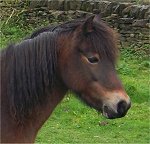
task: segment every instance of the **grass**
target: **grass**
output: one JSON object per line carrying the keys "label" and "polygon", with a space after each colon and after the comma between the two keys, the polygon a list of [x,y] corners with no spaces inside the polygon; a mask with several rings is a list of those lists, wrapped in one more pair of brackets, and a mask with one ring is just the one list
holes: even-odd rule
{"label": "grass", "polygon": [[148,132],[149,134],[148,126],[149,120],[147,117],[148,111],[148,104],[146,103],[138,104],[134,104],[132,108],[129,112],[127,116],[121,119],[109,120],[106,119],[98,115],[96,111],[88,108],[82,104],[76,98],[72,97],[70,99],[66,99],[58,106],[53,114],[49,120],[48,120],[40,131],[36,140],[36,142],[40,142],[61,143],[107,143],[105,142],[112,143],[145,143],[149,141],[149,137]]}
{"label": "grass", "polygon": [[[49,119],[43,126],[39,132],[35,142],[40,143],[93,143],[150,143],[150,137],[149,139],[150,131],[150,120],[149,97],[149,70],[150,64],[149,60],[144,58],[139,60],[137,58],[137,54],[136,56],[132,53],[126,49],[121,50],[121,58],[118,63],[117,70],[120,77],[123,83],[128,94],[131,98],[132,102],[132,107],[124,118],[112,120],[105,119],[94,110],[89,108],[80,102],[73,94],[70,96],[66,96],[60,105],[57,106],[57,107]],[[1,39],[0,44],[3,49],[8,43],[13,42],[17,42],[28,35],[28,34],[36,28],[30,27],[24,29],[19,26],[11,24],[12,25],[1,25]]]}
{"label": "grass", "polygon": [[123,59],[120,60],[118,67],[118,72],[121,79],[129,96],[131,96],[132,101],[138,103],[148,102],[149,100],[150,93],[149,92],[149,81],[150,83],[149,74],[149,66],[143,66],[143,63],[148,61],[149,60],[145,60],[141,61],[132,59],[126,57],[125,60]]}

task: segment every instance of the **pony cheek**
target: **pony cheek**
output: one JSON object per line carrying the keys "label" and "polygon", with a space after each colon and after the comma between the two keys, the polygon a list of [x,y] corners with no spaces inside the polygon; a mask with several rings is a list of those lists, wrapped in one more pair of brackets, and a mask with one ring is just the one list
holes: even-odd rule
{"label": "pony cheek", "polygon": [[82,75],[82,73],[78,70],[79,71],[72,69],[67,70],[67,68],[65,68],[62,72],[61,76],[64,84],[65,84],[67,88],[75,92],[80,93],[84,90],[87,83],[87,81],[84,75]]}
{"label": "pony cheek", "polygon": [[63,82],[67,88],[73,91],[79,92],[80,94],[81,90],[82,92],[87,82],[86,79],[87,79],[85,75],[83,75],[82,68],[79,61],[78,60],[80,59],[76,58],[74,58],[78,61],[73,60],[73,62],[70,58],[69,60],[67,59],[62,65],[61,63],[60,71],[60,73],[61,71],[60,76]]}
{"label": "pony cheek", "polygon": [[68,89],[69,89],[75,92],[80,93],[84,90],[85,84],[85,82],[80,79],[82,78],[78,77],[77,78],[77,74],[69,75],[65,74],[67,75],[64,75],[63,79],[64,83]]}
{"label": "pony cheek", "polygon": [[85,96],[89,97],[90,100],[90,96],[93,100],[93,101],[97,101],[98,102],[103,101],[103,95],[105,95],[105,93],[104,89],[100,84],[99,82],[92,82],[88,84],[86,84],[87,86],[83,92],[83,96]]}

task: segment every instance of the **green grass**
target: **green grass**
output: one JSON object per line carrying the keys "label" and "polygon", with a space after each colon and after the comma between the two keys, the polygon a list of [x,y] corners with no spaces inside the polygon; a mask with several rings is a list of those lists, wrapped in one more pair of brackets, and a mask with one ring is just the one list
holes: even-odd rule
{"label": "green grass", "polygon": [[[79,101],[76,98],[72,97],[67,99],[64,99],[64,100],[56,109],[49,120],[47,121],[40,131],[36,140],[36,142],[40,142],[61,143],[107,143],[105,142],[112,143],[148,143],[149,141],[149,114],[148,116],[149,111],[148,104],[147,102],[140,104],[134,103],[131,109],[126,117],[120,119],[110,120],[106,119],[99,115],[98,115],[96,111],[89,108],[85,106]],[[102,124],[100,123],[105,123],[107,124]]]}
{"label": "green grass", "polygon": [[[150,63],[148,59],[143,58],[137,59],[137,54],[136,56],[126,49],[121,51],[121,58],[118,63],[117,70],[122,81],[128,94],[131,98],[132,102],[132,106],[128,113],[125,117],[120,119],[110,120],[106,119],[100,115],[98,115],[96,111],[88,107],[83,104],[74,96],[66,96],[60,105],[58,105],[54,112],[41,129],[38,134],[36,141],[38,143],[92,143],[150,143],[150,137],[149,139],[150,131],[150,120],[149,97],[149,73]],[[35,28],[31,27],[24,29],[19,26],[13,25],[1,25],[1,48],[6,47],[6,44],[13,42],[17,42],[28,35]]]}
{"label": "green grass", "polygon": [[142,65],[144,64],[142,63],[149,61],[147,60],[140,61],[135,59],[131,59],[127,57],[125,58],[127,59],[121,59],[118,66],[118,72],[121,79],[129,96],[130,96],[132,101],[138,103],[148,102],[149,100],[150,92],[149,85],[150,79],[149,70],[149,66]]}

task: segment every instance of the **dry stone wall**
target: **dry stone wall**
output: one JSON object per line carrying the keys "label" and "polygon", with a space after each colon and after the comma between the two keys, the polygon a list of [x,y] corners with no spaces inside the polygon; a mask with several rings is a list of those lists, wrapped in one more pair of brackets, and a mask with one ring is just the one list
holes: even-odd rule
{"label": "dry stone wall", "polygon": [[[120,42],[122,46],[131,46],[131,45],[136,47],[139,48],[145,47],[145,45],[149,45],[150,23],[150,5],[137,5],[134,3],[127,2],[127,3],[122,0],[111,1],[97,0],[35,0],[30,0],[29,5],[29,9],[23,13],[25,22],[28,23],[35,23],[38,21],[43,20],[47,20],[52,23],[55,19],[56,22],[61,22],[69,20],[78,18],[85,17],[94,13],[95,14],[100,14],[102,19],[108,23],[113,28],[120,33]],[[24,5],[23,1],[20,2],[23,2],[19,4],[19,8]],[[15,4],[15,8],[17,7]]]}
{"label": "dry stone wall", "polygon": [[[150,18],[150,6],[148,5],[136,5],[132,3],[119,2],[118,0],[117,2],[98,0],[47,0],[43,1],[31,1],[30,6],[31,8],[43,6],[48,8],[49,10],[53,10],[60,11],[58,15],[58,19],[62,19],[68,16],[69,15],[73,18],[83,17],[91,13],[100,13],[102,19],[109,23],[110,26],[117,30],[120,34],[121,43],[124,45],[131,45],[131,44],[139,47],[143,46],[145,44],[149,44],[150,24],[149,22]],[[54,13],[54,17],[55,15],[57,13]]]}

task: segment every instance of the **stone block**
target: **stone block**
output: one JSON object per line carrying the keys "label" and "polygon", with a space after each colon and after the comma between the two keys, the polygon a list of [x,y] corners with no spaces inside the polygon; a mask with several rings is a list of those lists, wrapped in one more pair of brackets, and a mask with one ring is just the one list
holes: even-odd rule
{"label": "stone block", "polygon": [[122,11],[123,16],[124,15],[128,15],[129,17],[130,13],[130,12],[133,6],[132,5],[127,7]]}
{"label": "stone block", "polygon": [[81,9],[82,1],[78,1],[78,0],[76,2],[76,10],[80,10]]}
{"label": "stone block", "polygon": [[141,7],[137,5],[131,5],[127,7],[122,11],[122,15],[128,17],[137,18],[139,14],[140,10]]}
{"label": "stone block", "polygon": [[127,24],[132,24],[134,20],[133,18],[121,18],[117,21],[120,23]]}
{"label": "stone block", "polygon": [[58,3],[58,10],[64,10],[64,0],[59,0]]}
{"label": "stone block", "polygon": [[119,24],[118,28],[121,30],[123,29],[127,31],[132,29],[132,25],[130,24]]}
{"label": "stone block", "polygon": [[135,34],[135,38],[138,39],[139,39],[139,35],[137,34]]}
{"label": "stone block", "polygon": [[98,4],[98,8],[102,14],[103,13],[104,13],[107,7],[110,3],[111,2],[105,1],[100,1]]}
{"label": "stone block", "polygon": [[118,4],[115,9],[114,12],[115,13],[119,15],[120,16],[122,16],[122,12],[125,8],[129,6],[129,4],[127,3],[118,3]]}
{"label": "stone block", "polygon": [[150,7],[147,8],[149,9],[145,12],[144,19],[150,19]]}
{"label": "stone block", "polygon": [[80,10],[81,5],[81,1],[73,0],[75,1],[70,1],[70,10]]}
{"label": "stone block", "polygon": [[147,27],[148,19],[142,19],[138,20],[134,20],[132,26],[137,27]]}
{"label": "stone block", "polygon": [[137,5],[133,6],[130,12],[130,15],[129,16],[133,18],[138,18],[139,16],[140,11],[141,7],[142,6],[138,6]]}
{"label": "stone block", "polygon": [[128,34],[128,36],[133,33],[134,33],[131,28],[131,30],[125,30],[123,29],[119,32],[126,35],[127,36]]}
{"label": "stone block", "polygon": [[53,0],[48,0],[48,9],[52,10],[54,8],[52,6]]}
{"label": "stone block", "polygon": [[81,5],[80,10],[85,11],[86,11],[86,7],[87,3],[86,5],[87,1],[86,0],[82,0],[81,3]]}
{"label": "stone block", "polygon": [[29,2],[30,2],[29,6],[31,9],[34,8],[43,6],[47,6],[48,5],[48,1],[46,0],[35,0],[37,1],[33,0],[34,1],[30,0]]}
{"label": "stone block", "polygon": [[148,5],[143,5],[140,10],[139,13],[138,19],[139,18],[140,19],[144,19],[145,16],[148,11],[150,11],[150,6]]}
{"label": "stone block", "polygon": [[117,2],[112,2],[108,4],[104,12],[106,17],[107,16],[108,16],[112,14],[115,10],[115,9],[117,6],[118,5]]}
{"label": "stone block", "polygon": [[142,42],[145,44],[150,44],[149,38],[148,40],[143,40]]}
{"label": "stone block", "polygon": [[150,34],[150,24],[149,22],[148,24],[147,22],[146,27],[149,28],[149,30],[148,30]]}
{"label": "stone block", "polygon": [[94,2],[92,2],[88,1],[86,5],[86,11],[89,12],[93,12],[94,6]]}
{"label": "stone block", "polygon": [[132,37],[135,37],[135,34],[131,33],[130,36],[130,37],[134,38]]}
{"label": "stone block", "polygon": [[94,1],[94,9],[99,9],[99,1]]}
{"label": "stone block", "polygon": [[58,10],[59,6],[59,1],[58,0],[54,1],[55,0],[52,0],[48,1],[48,8],[52,10]]}
{"label": "stone block", "polygon": [[68,0],[64,0],[64,11],[66,11],[70,10],[70,1]]}

